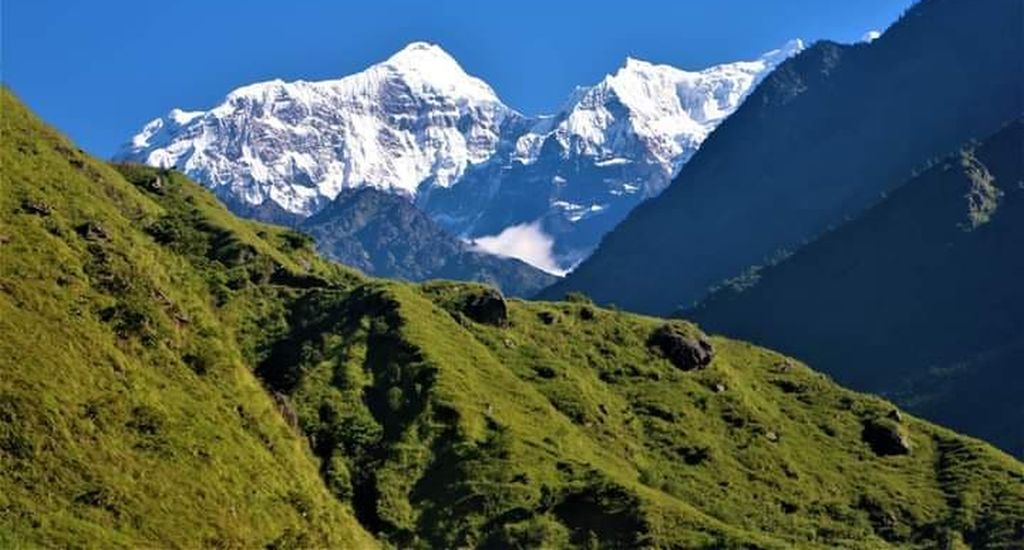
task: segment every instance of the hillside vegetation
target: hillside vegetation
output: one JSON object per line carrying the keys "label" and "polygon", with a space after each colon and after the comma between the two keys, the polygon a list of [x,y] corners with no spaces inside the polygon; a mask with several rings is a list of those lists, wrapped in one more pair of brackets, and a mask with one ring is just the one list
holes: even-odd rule
{"label": "hillside vegetation", "polygon": [[420,285],[369,279],[317,258],[308,236],[231,217],[210,194],[177,173],[133,166],[110,167],[88,157],[39,121],[6,90],[2,93],[0,232],[0,546],[191,547],[716,547],[1011,547],[1024,536],[1024,466],[998,449],[906,415],[881,399],[850,392],[793,359],[743,342],[704,335],[695,325],[600,309],[579,295],[563,302],[507,301],[490,288],[468,283],[433,282]]}
{"label": "hillside vegetation", "polygon": [[901,186],[873,208],[779,263],[724,286],[689,313],[706,327],[792,353],[854,387],[893,396],[927,418],[987,440],[1024,457],[1024,409],[1019,401],[1024,392],[1024,373],[1019,369],[1024,355],[1024,199],[1024,123],[1019,118],[985,140],[966,144]]}
{"label": "hillside vegetation", "polygon": [[[259,278],[272,276],[275,263],[282,266],[281,273],[306,273],[299,263],[326,269],[325,276],[344,278],[343,270],[317,263],[310,251],[286,251],[293,234],[233,219],[207,193],[176,175],[148,173],[151,193],[131,184],[112,168],[90,158],[32,116],[5,89],[0,112],[0,392],[0,546],[39,545],[53,547],[141,547],[363,546],[372,542],[345,504],[335,499],[320,481],[317,462],[300,435],[288,426],[269,395],[252,375],[244,343],[251,328],[229,317],[260,305]],[[182,253],[203,254],[206,260],[194,263]]]}

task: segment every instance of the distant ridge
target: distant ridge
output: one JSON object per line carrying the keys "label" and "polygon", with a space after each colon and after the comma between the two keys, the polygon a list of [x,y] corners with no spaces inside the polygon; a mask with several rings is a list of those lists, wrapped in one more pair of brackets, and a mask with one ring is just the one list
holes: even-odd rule
{"label": "distant ridge", "polygon": [[1024,410],[1018,397],[1024,393],[1024,254],[1019,253],[1024,240],[1024,122],[1018,119],[979,143],[968,143],[892,192],[874,207],[776,264],[719,289],[686,314],[706,328],[784,350],[820,366],[841,382],[895,399],[912,411],[947,426],[987,440],[1024,458]]}
{"label": "distant ridge", "polygon": [[475,281],[494,285],[510,296],[529,297],[553,283],[557,278],[517,259],[500,257],[478,251],[449,233],[412,204],[408,198],[369,187],[343,191],[328,205],[316,214],[304,220],[297,228],[313,236],[318,250],[327,258],[361,270],[366,274],[417,282],[432,279]]}
{"label": "distant ridge", "polygon": [[1022,77],[1024,4],[1018,0],[926,0],[912,7],[876,41],[848,45],[820,42],[780,65],[710,137],[664,193],[633,210],[626,221],[607,234],[594,254],[542,296],[556,298],[570,291],[583,291],[599,301],[642,312],[664,314],[693,305],[713,287],[756,266],[793,251],[870,206],[909,177],[912,170],[972,139],[984,138],[1024,110],[1024,81]]}

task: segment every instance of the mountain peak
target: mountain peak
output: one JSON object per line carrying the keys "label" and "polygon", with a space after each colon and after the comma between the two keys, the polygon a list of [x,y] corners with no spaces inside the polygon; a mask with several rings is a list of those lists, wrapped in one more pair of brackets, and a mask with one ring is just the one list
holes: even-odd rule
{"label": "mountain peak", "polygon": [[457,61],[439,45],[423,41],[416,41],[408,44],[400,50],[393,54],[385,63],[389,65],[400,66],[404,66],[413,65],[419,62],[423,62],[444,63],[458,65]]}
{"label": "mountain peak", "polygon": [[627,56],[623,64],[612,74],[606,76],[600,83],[614,88],[617,81],[622,85],[623,81],[647,80],[653,78],[677,78],[686,71],[670,65],[659,64],[629,56]]}
{"label": "mountain peak", "polygon": [[[630,56],[627,56],[622,66],[613,74],[606,77],[604,82],[627,75],[633,75],[657,72],[674,75],[678,77],[685,75],[693,75],[713,72],[722,67],[734,67],[738,63],[727,63],[711,66],[697,70],[688,70],[669,65],[657,64]],[[763,67],[757,72],[764,72],[772,68],[788,58],[802,51],[806,46],[803,40],[798,37],[787,41],[782,46],[768,51],[759,56],[753,63],[760,63]]]}
{"label": "mountain peak", "polygon": [[779,48],[763,53],[760,59],[772,65],[776,65],[797,54],[804,50],[806,46],[805,42],[800,38],[796,38],[788,41]]}
{"label": "mountain peak", "polygon": [[378,66],[394,70],[405,79],[421,83],[429,87],[472,100],[499,103],[500,101],[492,88],[483,81],[466,73],[457,60],[437,44],[417,40],[407,45]]}
{"label": "mountain peak", "polygon": [[[654,63],[629,56],[619,68],[592,87],[578,89],[569,99],[565,122],[553,130],[548,125],[540,126],[543,132],[553,131],[561,137],[565,146],[592,155],[614,157],[611,147],[621,151],[624,147],[619,136],[634,136],[644,143],[635,146],[649,152],[663,169],[665,182],[656,186],[659,191],[717,124],[736,109],[746,96],[775,66],[804,48],[803,40],[793,39],[753,60],[719,64],[696,70],[687,70],[670,65]],[[619,108],[625,108],[630,114],[624,118],[615,114]],[[541,139],[534,138],[523,143],[543,143]]]}
{"label": "mountain peak", "polygon": [[[309,215],[344,189],[368,186],[414,196],[422,188],[449,188],[473,166],[491,159],[504,144],[514,144],[517,158],[527,164],[535,161],[552,133],[565,150],[605,162],[644,159],[661,167],[660,179],[644,177],[646,194],[658,192],[719,121],[729,114],[773,63],[755,60],[691,71],[630,57],[614,72],[594,86],[578,89],[557,115],[527,119],[506,106],[488,84],[465,71],[456,59],[435,42],[415,41],[357,73],[332,80],[286,82],[279,79],[241,86],[209,111],[176,111],[145,126],[117,157],[164,167],[178,167],[250,205],[271,201],[292,213]],[[627,197],[640,188],[631,182],[618,196]],[[790,52],[799,45],[790,43],[777,51]]]}
{"label": "mountain peak", "polygon": [[633,70],[640,69],[652,66],[652,63],[630,56],[627,56],[623,66],[620,70]]}

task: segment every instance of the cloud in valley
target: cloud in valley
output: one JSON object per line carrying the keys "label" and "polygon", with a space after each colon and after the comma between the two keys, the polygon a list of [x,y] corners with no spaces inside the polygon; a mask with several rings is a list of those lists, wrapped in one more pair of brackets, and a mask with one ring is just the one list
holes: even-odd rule
{"label": "cloud in valley", "polygon": [[516,258],[554,275],[563,276],[567,271],[560,269],[551,252],[555,240],[544,232],[539,221],[506,227],[500,234],[482,237],[474,239],[473,244],[478,250],[499,256]]}

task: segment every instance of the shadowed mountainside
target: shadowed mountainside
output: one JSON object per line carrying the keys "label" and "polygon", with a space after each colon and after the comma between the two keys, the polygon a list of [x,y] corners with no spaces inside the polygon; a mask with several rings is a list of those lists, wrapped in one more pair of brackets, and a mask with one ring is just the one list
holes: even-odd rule
{"label": "shadowed mountainside", "polygon": [[731,117],[716,129],[664,193],[634,209],[625,221],[605,237],[595,253],[568,276],[542,293],[542,297],[557,298],[569,291],[583,291],[599,302],[637,311],[664,314],[690,306],[723,281],[793,251],[878,201],[879,197],[904,182],[913,169],[971,139],[984,138],[1024,110],[1024,81],[1021,62],[1024,58],[1023,3],[1018,0],[926,0],[912,7],[876,41],[846,46],[828,42],[817,43],[774,70]]}
{"label": "shadowed mountainside", "polygon": [[1024,410],[1018,398],[1024,393],[1024,373],[1019,369],[1024,352],[1024,206],[1024,124],[1018,119],[985,141],[966,145],[897,189],[878,205],[781,262],[724,286],[687,314],[711,329],[770,346],[803,358],[851,386],[888,395],[918,414],[990,441],[1019,456],[1024,455]]}

